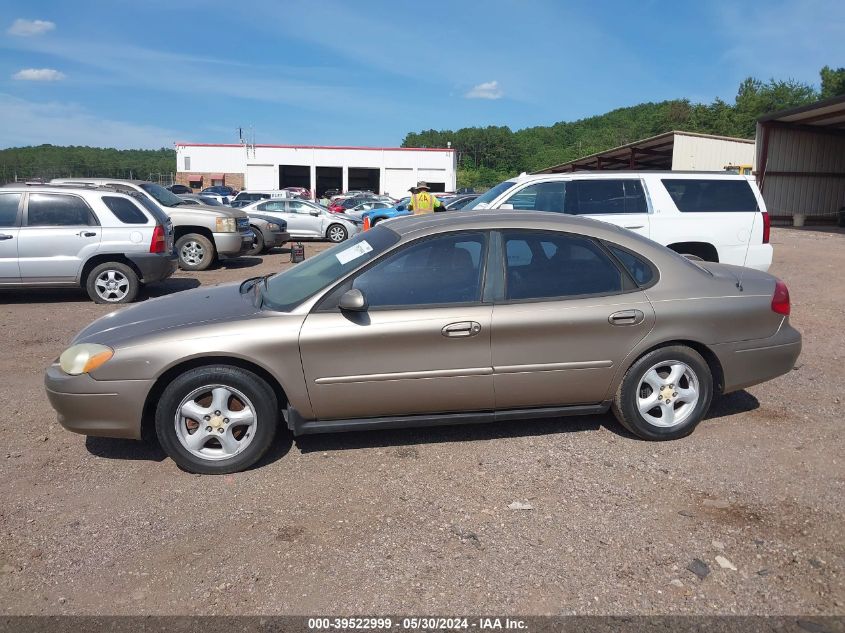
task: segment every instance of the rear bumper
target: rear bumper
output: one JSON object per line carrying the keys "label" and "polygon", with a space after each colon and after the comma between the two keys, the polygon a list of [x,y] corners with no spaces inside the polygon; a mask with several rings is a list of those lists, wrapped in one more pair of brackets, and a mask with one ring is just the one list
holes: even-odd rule
{"label": "rear bumper", "polygon": [[219,255],[230,257],[236,257],[243,254],[252,248],[253,242],[253,234],[251,230],[237,233],[213,233],[213,237],[216,249]]}
{"label": "rear bumper", "polygon": [[45,386],[50,405],[56,410],[59,423],[66,429],[72,432],[95,436],[141,439],[141,426],[144,404],[153,382],[145,380],[98,381],[87,375],[71,376],[64,373],[55,363],[46,371]]}
{"label": "rear bumper", "polygon": [[735,391],[767,381],[791,371],[801,351],[802,345],[801,335],[785,319],[778,332],[770,338],[725,344],[713,345],[712,350],[720,360],[724,375],[724,393]]}
{"label": "rear bumper", "polygon": [[131,254],[126,256],[140,270],[143,283],[151,283],[165,279],[169,277],[175,272],[178,262],[178,258],[174,251],[169,254]]}

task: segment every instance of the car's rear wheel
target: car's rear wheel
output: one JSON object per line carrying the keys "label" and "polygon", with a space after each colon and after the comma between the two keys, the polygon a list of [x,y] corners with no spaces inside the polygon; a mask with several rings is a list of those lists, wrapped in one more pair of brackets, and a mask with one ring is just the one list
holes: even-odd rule
{"label": "car's rear wheel", "polygon": [[89,296],[95,303],[106,304],[112,304],[131,303],[137,296],[141,282],[134,270],[126,264],[115,262],[106,262],[93,268],[86,278],[86,290]]}
{"label": "car's rear wheel", "polygon": [[200,271],[205,270],[211,266],[215,258],[215,251],[214,244],[206,237],[200,234],[193,233],[187,234],[178,239],[176,243],[176,249],[179,260],[179,267],[185,270]]}
{"label": "car's rear wheel", "polygon": [[711,372],[707,363],[698,352],[688,347],[676,345],[656,349],[639,358],[628,370],[618,390],[612,405],[613,412],[622,425],[641,438],[652,440],[669,440],[684,437],[692,432],[708,411],[713,393],[713,381]]}
{"label": "car's rear wheel", "polygon": [[254,236],[253,245],[251,249],[246,252],[247,255],[252,256],[257,256],[263,253],[265,249],[265,241],[261,232],[256,226],[251,226]]}
{"label": "car's rear wheel", "polygon": [[247,468],[259,460],[270,447],[275,437],[279,421],[279,411],[275,393],[265,380],[252,372],[234,366],[216,365],[188,370],[170,383],[163,392],[158,404],[155,417],[156,433],[162,447],[180,468],[193,473],[210,474],[222,474],[236,472]]}
{"label": "car's rear wheel", "polygon": [[348,235],[346,228],[339,224],[332,224],[327,231],[327,237],[331,242],[335,243],[339,243],[344,241],[347,239]]}

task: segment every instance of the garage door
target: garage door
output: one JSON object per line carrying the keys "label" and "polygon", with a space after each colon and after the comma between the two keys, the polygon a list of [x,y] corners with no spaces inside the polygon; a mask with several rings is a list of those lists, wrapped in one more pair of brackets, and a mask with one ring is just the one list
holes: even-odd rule
{"label": "garage door", "polygon": [[385,168],[385,181],[383,184],[382,191],[396,198],[401,198],[406,195],[409,188],[415,184],[412,168]]}
{"label": "garage door", "polygon": [[278,189],[278,185],[276,173],[276,169],[274,165],[247,165],[246,179],[245,188],[252,190],[274,190]]}
{"label": "garage door", "polygon": [[418,176],[419,180],[426,181],[432,192],[442,192],[446,190],[446,178],[447,174],[445,169],[418,169]]}

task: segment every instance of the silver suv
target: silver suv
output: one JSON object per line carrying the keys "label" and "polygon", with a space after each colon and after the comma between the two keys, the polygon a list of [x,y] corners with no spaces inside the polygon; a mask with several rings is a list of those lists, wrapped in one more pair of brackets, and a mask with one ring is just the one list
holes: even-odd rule
{"label": "silver suv", "polygon": [[139,195],[156,204],[170,217],[173,223],[177,254],[179,258],[179,266],[184,270],[205,270],[213,264],[218,256],[236,257],[244,254],[253,247],[254,237],[247,214],[237,209],[186,204],[183,200],[160,185],[148,181],[99,178],[69,178],[65,179],[53,179],[50,183],[93,185],[104,185],[129,194]]}
{"label": "silver suv", "polygon": [[96,303],[128,303],[136,298],[141,284],[163,280],[174,273],[177,261],[173,251],[173,230],[171,221],[161,209],[146,198],[130,196],[108,188],[38,185],[8,185],[0,189],[0,287],[48,287],[81,286]]}

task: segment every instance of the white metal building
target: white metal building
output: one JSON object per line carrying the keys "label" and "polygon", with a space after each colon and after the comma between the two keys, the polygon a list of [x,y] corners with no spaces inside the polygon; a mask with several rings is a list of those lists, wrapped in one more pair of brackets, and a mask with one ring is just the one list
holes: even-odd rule
{"label": "white metal building", "polygon": [[729,170],[750,174],[754,161],[754,140],[678,131],[672,131],[624,145],[541,170],[534,173],[554,173],[583,170],[673,170],[716,171]]}
{"label": "white metal building", "polygon": [[336,147],[279,145],[219,144],[177,143],[177,181],[197,189],[215,184],[226,184],[238,189],[273,190],[293,186],[304,187],[320,195],[328,189],[351,190],[368,190],[400,197],[420,180],[426,181],[433,191],[454,191],[456,187],[456,157],[453,149],[433,148]]}
{"label": "white metal building", "polygon": [[768,210],[773,217],[790,218],[796,215],[802,215],[812,220],[829,221],[837,217],[839,209],[845,207],[845,96],[839,96],[797,108],[776,112],[759,119],[757,127],[757,150],[756,173]]}

